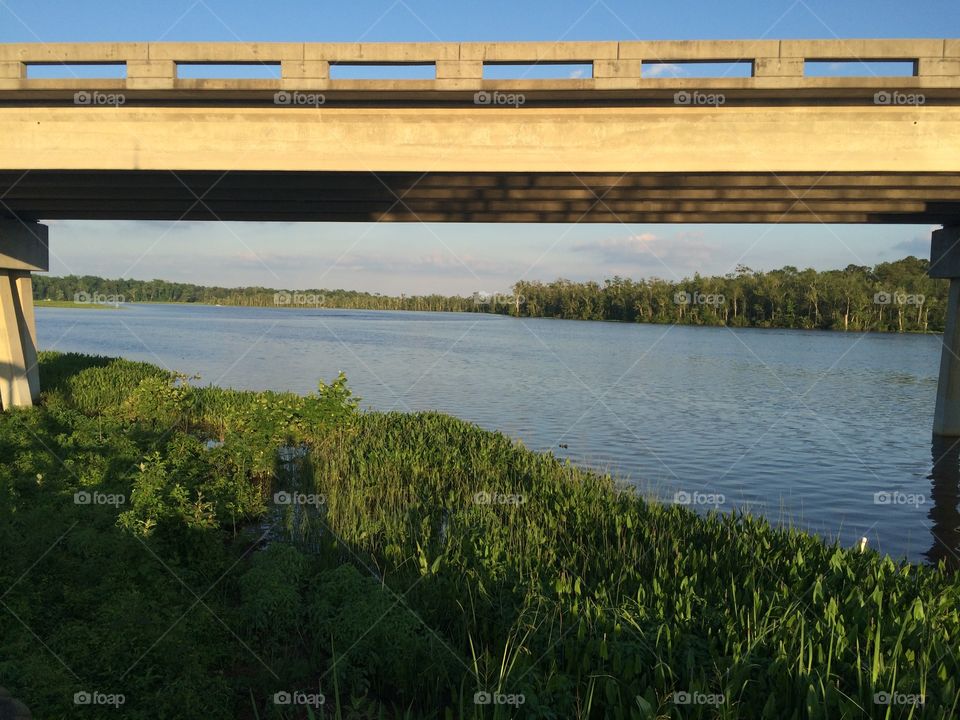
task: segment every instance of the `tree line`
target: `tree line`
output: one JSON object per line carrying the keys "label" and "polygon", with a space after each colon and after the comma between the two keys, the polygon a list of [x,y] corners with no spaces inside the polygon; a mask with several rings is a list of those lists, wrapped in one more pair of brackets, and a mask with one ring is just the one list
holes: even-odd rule
{"label": "tree line", "polygon": [[391,296],[359,291],[339,289],[314,289],[298,290],[278,289],[254,286],[231,288],[156,280],[108,279],[90,275],[57,277],[35,274],[34,279],[34,296],[36,300],[90,303],[136,302],[187,303],[232,306],[273,307],[282,306],[311,306],[351,309],[467,312],[476,308],[472,298],[436,294],[409,296]]}
{"label": "tree line", "polygon": [[353,309],[467,312],[484,312],[526,317],[728,326],[902,332],[943,331],[948,282],[927,277],[928,261],[913,256],[872,266],[850,265],[841,270],[818,271],[787,266],[771,271],[756,271],[742,265],[726,276],[695,276],[676,281],[656,278],[636,280],[616,276],[601,282],[559,279],[551,282],[519,281],[509,291],[497,293],[475,292],[471,296],[417,295],[391,296],[343,289],[280,290],[262,287],[226,288],[152,280],[109,280],[92,276],[34,277],[35,298],[65,301],[174,302],[273,307],[280,306],[300,307],[307,306]]}
{"label": "tree line", "polygon": [[920,332],[943,331],[948,287],[947,281],[928,278],[928,260],[909,257],[897,261],[881,263],[873,267],[850,265],[841,270],[799,270],[791,265],[762,273],[743,266],[727,276],[699,276],[672,281],[655,278],[637,281],[617,276],[602,283],[561,280],[550,282],[519,282],[514,287],[515,297],[498,305],[499,312],[525,316],[617,321],[861,331]]}

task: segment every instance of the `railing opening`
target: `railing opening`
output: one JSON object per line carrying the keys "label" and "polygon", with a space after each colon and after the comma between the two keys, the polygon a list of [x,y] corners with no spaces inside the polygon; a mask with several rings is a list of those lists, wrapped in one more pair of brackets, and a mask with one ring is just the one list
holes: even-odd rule
{"label": "railing opening", "polygon": [[255,63],[233,63],[225,64],[203,63],[177,63],[177,78],[182,79],[281,79],[281,67],[279,63],[269,62],[257,62]]}
{"label": "railing opening", "polygon": [[27,63],[27,79],[126,79],[126,63],[78,63],[74,64],[62,63]]}
{"label": "railing opening", "polygon": [[434,80],[436,76],[435,63],[403,64],[381,63],[330,63],[330,79],[335,80]]}
{"label": "railing opening", "polygon": [[642,62],[641,73],[642,77],[647,78],[739,78],[750,77],[752,73],[752,59],[727,62]]}
{"label": "railing opening", "polygon": [[484,63],[483,79],[508,80],[565,79],[592,79],[593,72],[592,63],[567,63],[545,62],[534,62],[530,63]]}
{"label": "railing opening", "polygon": [[804,64],[804,75],[810,77],[907,77],[915,75],[915,63],[911,61],[866,61],[862,60],[844,61],[820,60],[807,60]]}

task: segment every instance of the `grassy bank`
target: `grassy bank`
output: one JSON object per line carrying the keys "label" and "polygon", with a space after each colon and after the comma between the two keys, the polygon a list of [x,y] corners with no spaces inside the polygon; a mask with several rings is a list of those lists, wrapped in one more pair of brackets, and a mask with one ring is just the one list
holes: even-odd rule
{"label": "grassy bank", "polygon": [[42,408],[0,413],[0,683],[42,718],[107,717],[300,718],[313,717],[402,718],[818,718],[955,717],[960,706],[960,579],[937,568],[898,565],[871,552],[859,554],[748,517],[698,516],[685,509],[651,504],[614,488],[612,482],[445,415],[359,413],[341,377],[309,397],[200,388],[148,364],[45,353],[41,371],[46,390]]}
{"label": "grassy bank", "polygon": [[116,310],[121,308],[120,304],[77,302],[45,299],[36,301],[35,306],[39,308],[58,308],[81,309],[103,309]]}

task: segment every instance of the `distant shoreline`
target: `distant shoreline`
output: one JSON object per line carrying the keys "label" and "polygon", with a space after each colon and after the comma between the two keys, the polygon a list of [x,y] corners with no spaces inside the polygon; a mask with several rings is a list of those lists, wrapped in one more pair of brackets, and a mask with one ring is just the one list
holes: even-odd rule
{"label": "distant shoreline", "polygon": [[247,304],[214,304],[202,302],[162,301],[141,300],[121,303],[119,305],[99,303],[79,303],[64,301],[36,300],[36,308],[114,310],[122,309],[123,305],[150,305],[189,306],[215,308],[246,308],[291,311],[345,311],[387,313],[404,313],[486,315],[508,319],[528,319],[579,322],[590,322],[623,325],[644,325],[723,329],[768,331],[780,330],[815,333],[846,334],[915,335],[931,335],[938,336],[944,334],[939,330],[905,330],[901,332],[875,329],[859,330],[846,330],[830,328],[802,328],[778,326],[741,326],[718,324],[704,324],[657,322],[630,322],[613,319],[588,319],[545,316],[522,316],[474,311],[452,310],[421,310],[402,308],[393,309],[373,308],[358,308],[327,306],[280,305],[270,306]]}
{"label": "distant shoreline", "polygon": [[280,289],[257,286],[231,288],[161,280],[110,279],[94,276],[34,276],[33,285],[34,298],[65,302],[122,304],[130,302],[201,304],[216,306],[481,313],[509,316],[677,325],[830,330],[848,332],[932,333],[945,328],[948,282],[929,277],[929,260],[910,256],[870,266],[849,265],[845,268],[819,271],[788,266],[763,272],[743,266],[722,276],[700,276],[669,279],[654,277],[634,279],[617,275],[599,281],[558,278],[552,281],[520,280],[505,288],[488,287],[465,296],[435,293],[387,295],[373,292],[332,288]]}

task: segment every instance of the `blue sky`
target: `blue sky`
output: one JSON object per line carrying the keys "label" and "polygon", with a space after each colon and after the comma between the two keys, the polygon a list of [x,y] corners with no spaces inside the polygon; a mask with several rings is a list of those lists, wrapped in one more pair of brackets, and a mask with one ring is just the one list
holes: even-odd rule
{"label": "blue sky", "polygon": [[[52,222],[52,272],[167,279],[213,284],[300,287],[343,287],[383,292],[431,292],[461,293],[506,288],[519,277],[548,280],[557,277],[601,279],[613,275],[677,277],[695,272],[723,274],[740,264],[763,270],[784,265],[824,268],[873,263],[928,251],[929,226],[857,226],[456,225]],[[496,0],[460,2],[452,0],[353,0],[333,2],[222,0],[102,0],[93,4],[41,0],[0,0],[0,42],[113,41],[310,41],[606,40],[752,38],[941,37],[960,30],[960,2],[943,0],[905,3],[900,0],[750,0],[658,2],[611,0]]]}

